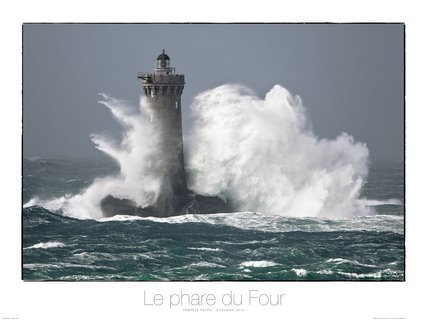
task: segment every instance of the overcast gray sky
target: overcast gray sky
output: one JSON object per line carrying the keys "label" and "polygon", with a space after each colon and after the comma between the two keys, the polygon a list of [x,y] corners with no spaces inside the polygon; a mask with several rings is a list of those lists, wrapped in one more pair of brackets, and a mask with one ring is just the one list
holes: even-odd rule
{"label": "overcast gray sky", "polygon": [[119,129],[107,109],[98,103],[100,91],[128,101],[137,107],[141,90],[136,77],[137,71],[153,71],[156,57],[165,49],[178,73],[185,73],[186,84],[182,98],[184,128],[190,127],[189,107],[195,95],[202,91],[226,83],[240,83],[252,89],[262,98],[276,83],[301,96],[315,133],[319,138],[334,138],[344,130],[357,140],[367,143],[372,159],[402,159],[404,140],[404,26],[400,24],[145,24],[28,24],[23,26],[24,78],[24,156],[51,156],[93,158],[104,158],[100,151],[95,149],[89,137],[93,132],[118,133]]}

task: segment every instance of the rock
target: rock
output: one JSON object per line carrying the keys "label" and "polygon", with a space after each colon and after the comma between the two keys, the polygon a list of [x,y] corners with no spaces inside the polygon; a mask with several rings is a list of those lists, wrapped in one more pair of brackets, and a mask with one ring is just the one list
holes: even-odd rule
{"label": "rock", "polygon": [[109,217],[116,215],[132,215],[144,217],[166,217],[190,214],[203,214],[226,213],[233,212],[232,206],[217,197],[210,197],[187,193],[187,194],[176,196],[172,196],[169,200],[167,205],[162,205],[150,206],[143,208],[138,206],[133,200],[116,198],[110,195],[101,200],[101,206],[104,216]]}

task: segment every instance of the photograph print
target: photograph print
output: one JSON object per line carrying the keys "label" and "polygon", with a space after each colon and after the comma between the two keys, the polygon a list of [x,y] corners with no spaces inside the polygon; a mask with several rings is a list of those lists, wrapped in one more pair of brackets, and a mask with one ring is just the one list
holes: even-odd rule
{"label": "photograph print", "polygon": [[404,79],[405,25],[400,23],[292,24],[117,24],[23,23],[23,38],[22,279],[28,281],[405,281]]}

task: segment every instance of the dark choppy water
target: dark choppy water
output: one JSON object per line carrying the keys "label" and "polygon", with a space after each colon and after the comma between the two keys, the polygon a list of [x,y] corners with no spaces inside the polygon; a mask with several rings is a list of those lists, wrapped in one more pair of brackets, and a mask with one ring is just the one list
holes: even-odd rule
{"label": "dark choppy water", "polygon": [[404,185],[403,162],[375,162],[371,164],[369,180],[364,188],[363,195],[376,210],[377,215],[339,219],[311,218],[295,218],[248,213],[184,216],[163,219],[120,216],[106,219],[92,220],[82,220],[66,217],[36,205],[31,205],[35,198],[50,199],[77,193],[84,187],[89,186],[95,177],[109,174],[116,169],[109,163],[82,161],[33,159],[24,159],[23,200],[27,204],[23,211],[23,279],[28,280],[404,280],[404,209],[403,205]]}

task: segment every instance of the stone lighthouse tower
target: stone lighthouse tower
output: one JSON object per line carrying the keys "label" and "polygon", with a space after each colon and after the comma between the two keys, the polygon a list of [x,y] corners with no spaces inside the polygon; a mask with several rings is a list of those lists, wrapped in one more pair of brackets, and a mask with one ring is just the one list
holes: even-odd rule
{"label": "stone lighthouse tower", "polygon": [[185,83],[183,74],[176,74],[175,68],[171,67],[169,56],[163,51],[157,58],[156,65],[154,72],[144,73],[139,73],[138,77],[144,93],[146,115],[158,134],[158,139],[157,143],[159,152],[148,161],[147,165],[156,177],[162,177],[161,191],[158,199],[156,205],[160,210],[171,210],[173,205],[170,201],[175,196],[179,196],[187,193],[187,187],[184,167],[181,110],[181,97]]}
{"label": "stone lighthouse tower", "polygon": [[156,152],[145,163],[141,163],[148,170],[144,170],[161,181],[160,190],[149,206],[144,207],[138,206],[134,200],[125,197],[109,195],[102,199],[100,205],[104,216],[113,216],[119,214],[127,214],[131,215],[163,217],[185,214],[200,214],[232,212],[232,207],[221,199],[214,196],[208,196],[195,194],[187,189],[186,177],[184,167],[181,110],[181,97],[185,83],[183,74],[176,74],[175,69],[170,64],[170,57],[163,51],[157,58],[155,70],[151,72],[139,73],[138,77],[144,93],[144,110],[156,133],[153,142],[156,146]]}

